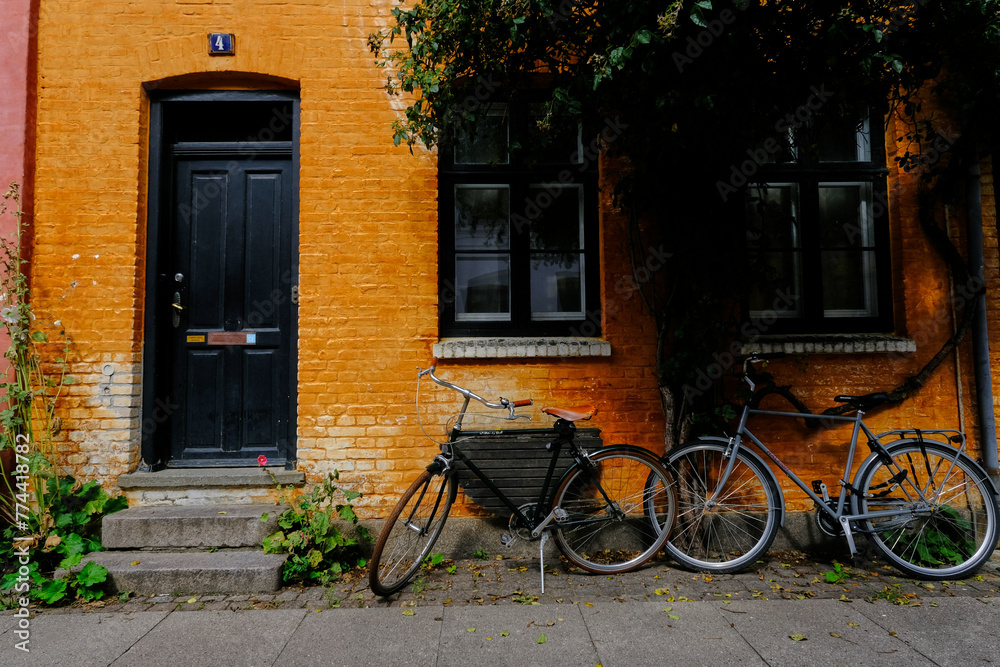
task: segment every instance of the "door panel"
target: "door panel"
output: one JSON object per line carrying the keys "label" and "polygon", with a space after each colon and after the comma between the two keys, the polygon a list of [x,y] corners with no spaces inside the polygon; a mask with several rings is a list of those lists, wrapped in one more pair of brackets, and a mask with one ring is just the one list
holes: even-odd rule
{"label": "door panel", "polygon": [[292,328],[292,158],[269,156],[258,160],[216,148],[217,154],[175,158],[174,231],[170,259],[171,356],[172,392],[181,406],[171,434],[172,466],[252,463],[261,453],[276,464],[285,462],[292,436],[291,402]]}

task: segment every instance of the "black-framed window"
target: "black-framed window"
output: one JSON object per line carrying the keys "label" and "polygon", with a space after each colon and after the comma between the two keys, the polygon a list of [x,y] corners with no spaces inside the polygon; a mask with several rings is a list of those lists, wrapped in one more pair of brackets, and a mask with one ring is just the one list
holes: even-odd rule
{"label": "black-framed window", "polygon": [[747,296],[749,318],[768,323],[768,333],[864,333],[889,332],[892,328],[892,306],[884,138],[877,123],[873,131],[869,119],[860,124],[829,118],[813,118],[807,125],[789,134],[791,149],[776,151],[759,171],[760,181],[747,187],[747,260],[754,281]]}
{"label": "black-framed window", "polygon": [[573,121],[542,127],[545,118],[541,104],[492,104],[469,131],[456,131],[452,140],[442,144],[439,173],[440,266],[441,286],[441,334],[445,336],[597,336],[600,330],[599,269],[596,178],[596,147],[589,152],[583,146],[581,128]]}

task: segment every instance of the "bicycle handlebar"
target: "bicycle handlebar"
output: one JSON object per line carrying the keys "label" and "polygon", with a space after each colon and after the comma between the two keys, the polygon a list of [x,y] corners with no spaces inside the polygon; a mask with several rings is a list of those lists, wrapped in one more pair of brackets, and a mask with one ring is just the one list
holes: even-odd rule
{"label": "bicycle handlebar", "polygon": [[525,399],[514,401],[501,397],[498,402],[492,402],[487,400],[468,389],[459,386],[446,380],[439,378],[434,373],[439,359],[433,357],[431,367],[418,371],[418,378],[428,376],[437,384],[446,388],[454,390],[467,399],[474,399],[486,406],[493,409],[505,409],[509,411],[508,419],[515,419],[514,412],[515,408],[529,406],[533,404],[532,399]]}

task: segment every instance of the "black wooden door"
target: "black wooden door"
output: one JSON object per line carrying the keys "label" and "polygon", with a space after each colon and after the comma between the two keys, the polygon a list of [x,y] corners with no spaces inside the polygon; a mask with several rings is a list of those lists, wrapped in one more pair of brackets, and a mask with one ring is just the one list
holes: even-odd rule
{"label": "black wooden door", "polygon": [[291,384],[295,281],[292,272],[292,155],[275,154],[251,156],[218,145],[214,148],[175,153],[171,251],[164,308],[169,308],[171,394],[177,407],[171,427],[171,465],[229,465],[254,462],[263,453],[272,464],[285,463],[293,434]]}

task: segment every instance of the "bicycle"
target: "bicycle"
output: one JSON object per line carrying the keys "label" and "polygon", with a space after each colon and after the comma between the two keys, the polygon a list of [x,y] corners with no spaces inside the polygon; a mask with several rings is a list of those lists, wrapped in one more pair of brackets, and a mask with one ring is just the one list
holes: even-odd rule
{"label": "bicycle", "polygon": [[[855,409],[854,416],[804,414],[751,408],[749,400],[744,406],[733,438],[707,437],[676,447],[663,458],[677,481],[677,520],[666,549],[674,560],[694,570],[723,573],[742,570],[767,551],[784,519],[784,496],[774,471],[748,444],[761,452],[815,502],[819,527],[825,534],[845,537],[852,557],[857,553],[853,535],[863,533],[879,553],[905,574],[921,579],[957,579],[977,570],[991,555],[998,541],[996,490],[984,469],[965,453],[966,436],[955,429],[901,429],[874,434],[862,420],[865,412],[889,400],[884,392],[859,396],[839,395],[834,400]],[[755,415],[827,420],[854,424],[838,498],[832,499],[825,484],[817,479],[810,488],[747,428],[748,418]],[[863,431],[871,451],[848,483],[859,436]],[[752,376],[755,364],[764,360],[754,355],[744,361],[743,378],[752,395],[757,387]]]}
{"label": "bicycle", "polygon": [[[457,492],[457,458],[511,511],[510,530],[500,541],[509,548],[517,539],[540,540],[541,587],[544,594],[544,547],[551,533],[563,555],[573,564],[590,573],[621,573],[641,567],[664,547],[673,521],[675,501],[669,475],[657,456],[644,449],[627,445],[613,445],[588,453],[574,440],[575,422],[590,419],[597,410],[591,406],[572,408],[544,408],[543,412],[556,418],[552,440],[546,446],[552,455],[537,501],[518,507],[461,450],[463,422],[473,399],[492,409],[507,411],[506,421],[527,417],[515,414],[515,409],[533,404],[531,400],[510,401],[504,397],[493,403],[467,389],[435,376],[436,359],[429,368],[418,371],[417,405],[419,414],[419,382],[425,376],[465,398],[447,441],[439,443],[442,450],[405,492],[389,516],[377,539],[369,566],[369,583],[373,592],[385,598],[401,590],[430,556],[432,547],[442,531]],[[567,446],[574,462],[554,486],[552,480],[562,447]]]}

